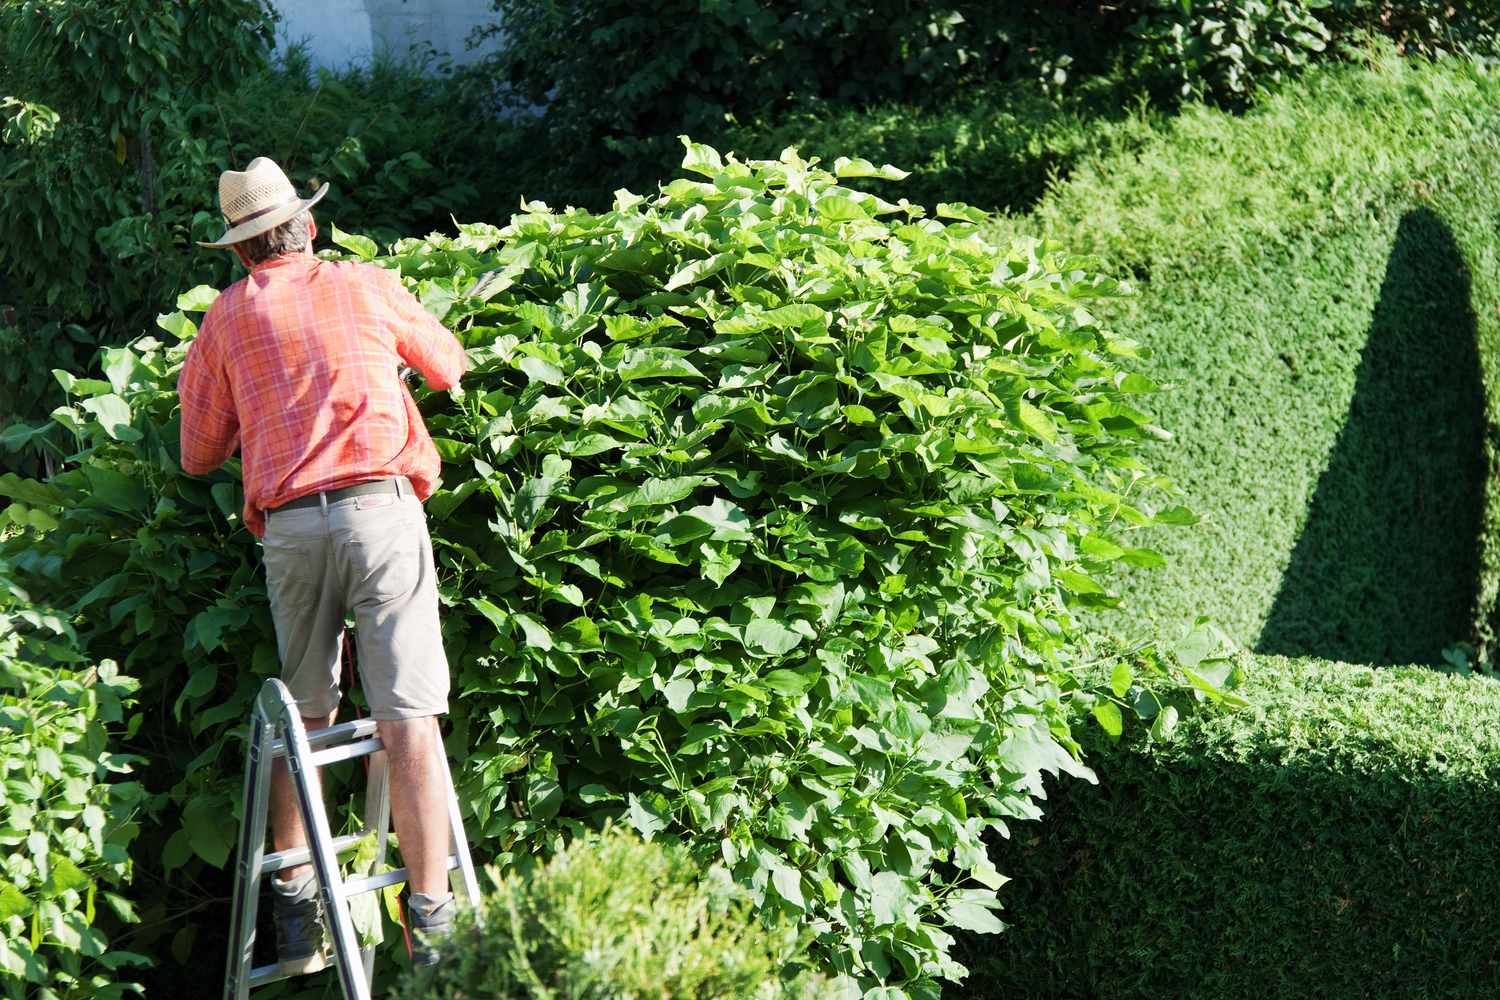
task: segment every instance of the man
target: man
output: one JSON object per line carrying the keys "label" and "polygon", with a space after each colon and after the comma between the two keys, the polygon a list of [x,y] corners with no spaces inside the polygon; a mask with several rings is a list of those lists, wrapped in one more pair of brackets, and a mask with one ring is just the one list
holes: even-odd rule
{"label": "man", "polygon": [[[318,260],[311,252],[317,228],[309,210],[329,188],[301,200],[278,165],[263,157],[221,175],[219,195],[227,232],[208,247],[231,248],[251,273],[222,293],[208,311],[180,375],[182,468],[207,474],[241,450],[245,525],[262,539],[269,597],[285,681],[309,730],[332,725],[338,703],[340,650],[346,612],[353,611],[364,692],[389,754],[392,816],[409,876],[408,922],[418,943],[413,960],[425,964],[437,960],[423,937],[446,930],[455,913],[446,870],[449,836],[437,715],[447,713],[448,667],[441,643],[433,554],[420,501],[432,494],[440,459],[397,369],[401,362],[418,369],[436,390],[455,386],[464,370],[462,345],[403,288],[396,274],[373,265]],[[318,971],[327,961],[312,866],[303,863],[282,870],[272,879],[279,964],[288,975]],[[283,761],[272,776],[271,825],[277,851],[306,844],[294,793]]]}

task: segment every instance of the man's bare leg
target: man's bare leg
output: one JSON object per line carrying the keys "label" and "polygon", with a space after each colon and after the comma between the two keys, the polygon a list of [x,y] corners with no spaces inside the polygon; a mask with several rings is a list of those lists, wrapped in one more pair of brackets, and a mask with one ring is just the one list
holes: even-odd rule
{"label": "man's bare leg", "polygon": [[446,865],[450,836],[446,790],[440,754],[444,753],[435,715],[410,719],[377,721],[377,729],[389,754],[388,761],[392,818],[408,874],[408,884],[410,892],[435,897],[444,896],[450,891]]}
{"label": "man's bare leg", "polygon": [[[285,756],[273,761],[270,791],[270,812],[273,843],[277,851],[306,846],[307,842],[300,816],[300,809]],[[334,712],[324,717],[303,717],[302,722],[306,732],[328,727],[333,724]],[[304,863],[281,869],[276,877],[283,881],[289,881],[312,869],[310,864]],[[321,794],[319,776],[316,769],[311,779],[315,794]]]}

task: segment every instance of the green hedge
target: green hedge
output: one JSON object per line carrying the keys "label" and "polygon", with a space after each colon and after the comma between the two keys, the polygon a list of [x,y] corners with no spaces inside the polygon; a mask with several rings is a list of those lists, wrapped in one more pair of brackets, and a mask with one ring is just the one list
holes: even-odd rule
{"label": "green hedge", "polygon": [[1166,570],[1123,580],[1128,617],[1109,623],[1118,629],[1208,612],[1257,651],[1383,664],[1439,661],[1444,648],[1464,639],[1486,649],[1496,581],[1495,359],[1500,340],[1495,279],[1499,84],[1469,64],[1419,65],[1386,56],[1373,69],[1320,71],[1242,117],[1193,108],[1137,149],[1084,162],[1028,218],[999,224],[1046,233],[1102,253],[1135,277],[1141,294],[1111,321],[1157,352],[1147,371],[1179,385],[1156,406],[1158,422],[1177,436],[1153,447],[1152,464],[1175,478],[1209,522],[1189,532],[1156,533],[1151,543],[1168,558]]}
{"label": "green hedge", "polygon": [[1152,292],[1157,312],[1132,331],[1161,343],[1156,369],[1173,371],[1182,387],[1160,410],[1160,418],[1179,438],[1161,449],[1163,465],[1213,517],[1190,537],[1160,540],[1172,549],[1162,579],[1130,582],[1140,604],[1169,618],[1201,609],[1222,617],[1260,651],[1383,664],[1438,661],[1444,647],[1473,638],[1482,615],[1480,563],[1489,459],[1485,451],[1486,391],[1479,360],[1475,292],[1457,235],[1433,207],[1421,206],[1327,241],[1308,240],[1276,265],[1200,286],[1186,280]]}
{"label": "green hedge", "polygon": [[1153,465],[1174,476],[1207,523],[1152,539],[1169,563],[1160,573],[1122,577],[1126,614],[1099,623],[1121,631],[1206,610],[1246,643],[1262,655],[1245,692],[1256,710],[1188,722],[1171,744],[1111,743],[1094,725],[1079,734],[1101,784],[1051,783],[1047,820],[997,847],[1010,928],[998,940],[969,942],[967,993],[1061,997],[1460,997],[1493,995],[1500,975],[1492,928],[1500,871],[1490,846],[1499,810],[1493,718],[1500,701],[1493,679],[1359,664],[1435,663],[1456,640],[1473,641],[1488,659],[1496,584],[1497,247],[1499,86],[1480,66],[1409,64],[1385,54],[1369,68],[1319,71],[1240,118],[1193,107],[1134,150],[1081,161],[1028,218],[1001,220],[996,227],[1044,232],[1100,252],[1134,278],[1140,292],[1111,322],[1157,350],[1147,370],[1178,384],[1155,409],[1175,439],[1151,446]]}
{"label": "green hedge", "polygon": [[998,846],[997,865],[1015,878],[1006,889],[1005,934],[971,942],[969,995],[1067,998],[1378,997],[1490,997],[1500,988],[1500,863],[1493,841],[1500,807],[1499,683],[1487,677],[1455,677],[1420,668],[1378,669],[1261,657],[1246,690],[1256,710],[1187,721],[1173,744],[1111,746],[1095,725],[1083,737],[1101,784],[1049,782],[1048,818]]}

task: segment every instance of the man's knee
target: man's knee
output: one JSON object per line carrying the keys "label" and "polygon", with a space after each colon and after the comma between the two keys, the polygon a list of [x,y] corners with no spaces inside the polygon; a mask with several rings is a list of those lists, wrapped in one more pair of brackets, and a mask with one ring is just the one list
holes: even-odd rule
{"label": "man's knee", "polygon": [[430,733],[437,731],[439,719],[438,715],[422,715],[397,719],[378,719],[376,724],[379,731],[383,733],[388,731],[400,735]]}
{"label": "man's knee", "polygon": [[441,747],[438,717],[430,715],[394,720],[381,720],[377,722],[377,730],[392,756],[392,762],[398,767],[424,759],[431,754],[439,752]]}

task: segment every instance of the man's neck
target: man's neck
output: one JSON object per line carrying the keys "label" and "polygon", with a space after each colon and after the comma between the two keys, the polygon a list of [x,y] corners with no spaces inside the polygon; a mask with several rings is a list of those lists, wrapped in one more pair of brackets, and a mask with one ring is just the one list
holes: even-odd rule
{"label": "man's neck", "polygon": [[288,263],[300,260],[317,260],[309,247],[299,251],[293,251],[267,258],[251,266],[252,271],[278,263]]}

